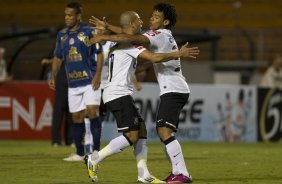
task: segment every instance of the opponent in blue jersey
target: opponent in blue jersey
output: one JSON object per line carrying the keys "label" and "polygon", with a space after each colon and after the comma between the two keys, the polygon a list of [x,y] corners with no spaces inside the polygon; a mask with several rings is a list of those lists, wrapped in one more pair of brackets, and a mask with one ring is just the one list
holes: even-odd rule
{"label": "opponent in blue jersey", "polygon": [[[52,72],[51,79],[49,82],[50,87],[54,89],[55,77],[62,61],[64,60],[66,73],[67,73],[68,82],[69,90],[68,88],[69,107],[74,123],[74,141],[77,149],[77,153],[64,159],[66,161],[83,161],[84,151],[83,140],[85,131],[84,118],[86,114],[89,118],[91,123],[90,127],[94,143],[98,141],[100,144],[101,127],[101,123],[98,116],[99,116],[98,110],[99,108],[101,92],[99,88],[101,80],[101,73],[103,62],[103,56],[101,44],[90,45],[89,40],[95,35],[95,29],[90,27],[87,23],[82,23],[82,9],[79,3],[74,2],[67,5],[65,9],[65,21],[66,27],[58,33],[57,38],[56,48],[54,52],[54,58],[52,66]],[[96,145],[96,150],[99,150],[100,145]]]}

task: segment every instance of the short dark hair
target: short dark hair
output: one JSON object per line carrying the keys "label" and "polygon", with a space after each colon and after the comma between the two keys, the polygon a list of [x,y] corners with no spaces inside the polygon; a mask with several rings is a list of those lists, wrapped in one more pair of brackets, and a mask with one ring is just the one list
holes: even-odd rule
{"label": "short dark hair", "polygon": [[76,14],[82,14],[82,6],[77,2],[72,2],[68,4],[67,3],[66,7],[71,8],[75,10]]}
{"label": "short dark hair", "polygon": [[175,26],[175,25],[177,21],[177,16],[176,12],[175,7],[167,3],[159,3],[154,6],[154,10],[161,12],[163,12],[164,16],[164,19],[166,19],[170,21],[170,23],[165,27],[169,29],[170,29]]}

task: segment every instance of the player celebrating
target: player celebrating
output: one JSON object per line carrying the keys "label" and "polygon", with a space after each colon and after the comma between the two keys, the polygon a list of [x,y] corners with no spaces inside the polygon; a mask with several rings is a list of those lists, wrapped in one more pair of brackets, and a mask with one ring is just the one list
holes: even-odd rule
{"label": "player celebrating", "polygon": [[[172,133],[177,131],[179,120],[179,116],[182,109],[187,102],[190,94],[190,90],[186,81],[182,74],[181,70],[180,59],[172,59],[171,61],[163,63],[155,63],[154,66],[155,73],[160,87],[160,102],[156,122],[157,132],[161,140],[165,145],[166,151],[172,166],[172,172],[165,180],[169,183],[177,182],[186,183],[192,182],[192,177],[187,170],[181,147],[178,141]],[[150,49],[156,53],[177,51],[178,48],[170,29],[175,25],[177,18],[175,8],[169,4],[164,3],[160,3],[156,5],[155,4],[153,13],[150,19],[150,30],[142,35],[128,35],[124,34],[108,36],[102,36],[98,38],[95,38],[91,41],[96,42],[108,40],[119,42],[130,42],[142,44],[150,44]],[[99,29],[108,29],[119,34],[123,32],[121,28],[109,24],[94,17],[89,22],[95,24]],[[188,57],[195,58],[197,57],[193,54]]]}
{"label": "player celebrating", "polygon": [[[113,113],[116,119],[119,132],[123,132],[124,134],[114,139],[96,155],[92,155],[87,158],[87,164],[89,175],[92,179],[92,181],[97,181],[97,172],[98,164],[105,158],[111,155],[118,153],[125,148],[137,142],[140,128],[140,123],[143,121],[140,116],[135,106],[131,95],[133,94],[132,85],[132,76],[134,75],[137,63],[136,62],[137,57],[154,62],[168,61],[182,57],[186,57],[196,55],[198,54],[197,48],[187,48],[187,43],[178,51],[167,53],[162,53],[156,54],[151,52],[140,46],[134,46],[131,44],[116,44],[111,50],[109,57],[109,71],[108,82],[105,87],[103,97],[108,109]],[[124,33],[132,35],[139,33],[142,25],[142,22],[137,13],[130,11],[122,14],[120,20],[121,25]],[[164,183],[156,178],[147,179],[143,180],[138,180],[144,183]]]}

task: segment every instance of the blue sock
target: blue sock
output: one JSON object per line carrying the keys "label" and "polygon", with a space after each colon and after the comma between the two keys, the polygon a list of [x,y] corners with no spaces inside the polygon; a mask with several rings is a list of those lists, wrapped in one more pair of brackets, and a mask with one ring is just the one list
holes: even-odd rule
{"label": "blue sock", "polygon": [[87,155],[92,153],[92,151],[91,144],[86,144],[85,147],[85,152]]}
{"label": "blue sock", "polygon": [[94,119],[90,119],[90,127],[93,138],[93,150],[97,150],[98,151],[100,150],[100,146],[101,132],[102,127],[101,122],[99,117],[98,117]]}
{"label": "blue sock", "polygon": [[85,126],[84,122],[82,123],[74,123],[73,128],[74,144],[75,142],[76,150],[78,155],[83,156],[84,154],[84,144],[83,146],[84,138],[85,130]]}

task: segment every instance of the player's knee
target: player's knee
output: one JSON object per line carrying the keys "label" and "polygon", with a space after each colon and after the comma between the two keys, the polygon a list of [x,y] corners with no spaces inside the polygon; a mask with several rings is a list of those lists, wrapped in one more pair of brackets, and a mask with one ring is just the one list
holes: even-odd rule
{"label": "player's knee", "polygon": [[74,123],[80,123],[84,121],[84,114],[81,110],[81,112],[72,113],[72,119]]}
{"label": "player's knee", "polygon": [[140,124],[139,137],[147,137],[147,131],[146,126],[144,122],[141,122]]}
{"label": "player's knee", "polygon": [[173,131],[170,129],[166,127],[157,127],[157,132],[161,140],[163,141],[171,137],[172,135],[173,137]]}
{"label": "player's knee", "polygon": [[99,115],[99,114],[98,110],[96,106],[89,106],[91,107],[87,107],[86,111],[86,115],[91,119],[94,119],[98,117]]}
{"label": "player's knee", "polygon": [[125,133],[125,135],[129,140],[131,143],[132,144],[133,144],[137,143],[139,136],[138,135],[138,131],[131,131],[127,133]]}

